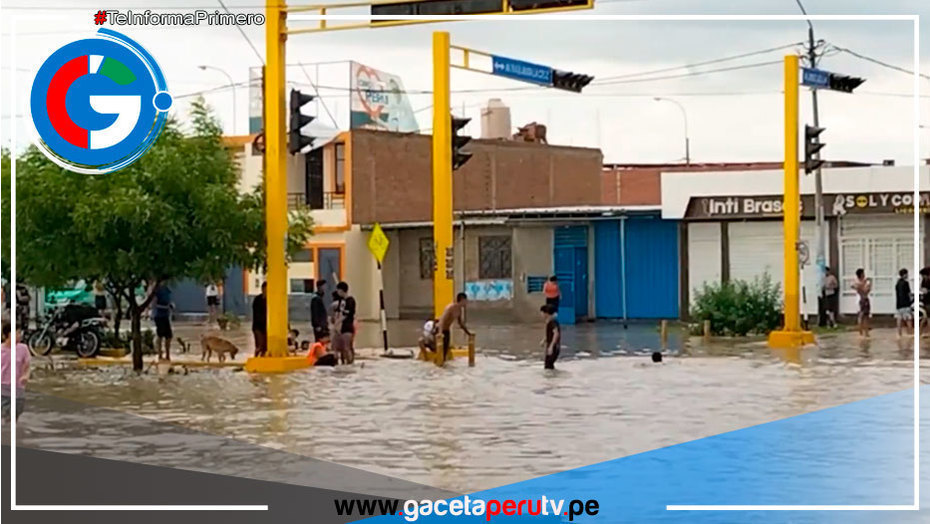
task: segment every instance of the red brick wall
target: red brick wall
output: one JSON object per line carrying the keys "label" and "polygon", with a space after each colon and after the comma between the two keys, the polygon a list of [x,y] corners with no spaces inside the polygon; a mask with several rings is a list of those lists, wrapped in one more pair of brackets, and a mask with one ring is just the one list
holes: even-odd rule
{"label": "red brick wall", "polygon": [[[601,186],[602,156],[599,150],[491,140],[473,140],[467,149],[474,154],[467,164],[453,174],[453,200],[455,210],[483,210],[601,204]],[[353,223],[378,223],[430,221],[432,214],[431,136],[355,130],[352,134],[352,168]]]}

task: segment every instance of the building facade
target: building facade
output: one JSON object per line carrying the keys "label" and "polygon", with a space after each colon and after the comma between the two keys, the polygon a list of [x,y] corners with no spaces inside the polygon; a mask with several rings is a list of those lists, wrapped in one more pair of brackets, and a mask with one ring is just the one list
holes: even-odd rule
{"label": "building facade", "polygon": [[[700,174],[662,173],[662,218],[680,221],[681,269],[679,275],[682,311],[687,311],[694,296],[705,283],[733,280],[752,280],[767,273],[775,283],[784,284],[782,207],[783,173],[780,169],[755,171],[709,172]],[[851,287],[857,269],[861,268],[873,279],[872,312],[878,314],[894,313],[894,286],[900,269],[907,268],[913,280],[920,267],[914,267],[915,250],[921,267],[929,260],[925,235],[927,214],[930,209],[930,167],[919,167],[919,198],[914,199],[915,167],[874,166],[824,169],[823,176],[826,227],[827,265],[833,268],[840,282],[840,314],[854,314],[858,311],[857,298]],[[817,315],[818,273],[815,265],[816,231],[814,221],[813,178],[801,175],[801,201],[802,217],[800,239],[809,254],[808,260],[801,270],[802,295],[801,314]],[[919,213],[918,240],[915,244],[915,206]]]}

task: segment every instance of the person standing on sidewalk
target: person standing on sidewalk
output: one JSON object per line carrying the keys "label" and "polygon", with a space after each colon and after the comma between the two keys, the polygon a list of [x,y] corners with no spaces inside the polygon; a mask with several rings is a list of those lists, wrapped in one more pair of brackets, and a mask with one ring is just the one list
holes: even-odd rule
{"label": "person standing on sidewalk", "polygon": [[838,306],[838,290],[839,284],[837,279],[830,268],[826,266],[823,284],[824,303],[824,310],[826,317],[826,326],[832,328],[836,328],[836,318]]}
{"label": "person standing on sidewalk", "polygon": [[851,287],[856,291],[859,298],[859,303],[858,326],[860,336],[867,338],[870,336],[870,318],[871,312],[870,295],[872,284],[872,280],[866,277],[864,269],[860,268],[856,270],[856,280]]}
{"label": "person standing on sidewalk", "polygon": [[172,293],[167,284],[163,283],[156,287],[153,310],[153,318],[156,328],[156,347],[158,355],[158,359],[162,360],[162,348],[164,345],[164,359],[170,362],[170,348],[173,337],[173,333],[171,321],[171,314],[174,307],[172,300]]}
{"label": "person standing on sidewalk", "polygon": [[321,342],[329,339],[328,314],[325,302],[325,290],[326,280],[318,280],[316,283],[316,291],[311,298],[310,309],[311,324],[316,342]]}
{"label": "person standing on sidewalk", "polygon": [[208,324],[211,325],[217,320],[217,309],[219,305],[219,289],[215,282],[211,281],[205,288],[205,295],[208,311]]}
{"label": "person standing on sidewalk", "polygon": [[0,345],[0,374],[2,374],[2,417],[4,422],[8,422],[12,417],[13,408],[12,403],[12,387],[11,364],[16,363],[16,395],[15,416],[17,421],[24,409],[25,397],[25,386],[29,378],[30,368],[30,353],[27,346],[19,342],[21,338],[22,328],[18,326],[16,337],[11,337],[11,326],[9,322],[4,322],[2,326],[2,345]]}
{"label": "person standing on sidewalk", "polygon": [[253,299],[252,310],[252,328],[255,344],[255,351],[254,355],[257,357],[265,356],[267,352],[267,283],[263,283],[261,287],[261,293]]}
{"label": "person standing on sidewalk", "polygon": [[547,305],[551,305],[557,314],[559,307],[561,296],[560,288],[559,286],[557,276],[551,275],[544,286],[544,293]]}
{"label": "person standing on sidewalk", "polygon": [[913,304],[913,296],[909,282],[907,269],[901,269],[899,272],[899,279],[895,286],[896,306],[896,311],[895,315],[897,326],[897,332],[899,338],[903,337],[905,327],[909,333],[913,327],[912,320],[913,317],[911,309]]}

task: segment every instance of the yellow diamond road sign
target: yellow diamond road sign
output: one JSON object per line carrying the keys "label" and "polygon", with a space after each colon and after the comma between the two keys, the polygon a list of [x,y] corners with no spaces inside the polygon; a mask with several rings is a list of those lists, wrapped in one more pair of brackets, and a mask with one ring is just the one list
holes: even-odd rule
{"label": "yellow diamond road sign", "polygon": [[378,223],[376,223],[368,240],[368,247],[379,263],[382,263],[385,255],[389,246],[389,240]]}

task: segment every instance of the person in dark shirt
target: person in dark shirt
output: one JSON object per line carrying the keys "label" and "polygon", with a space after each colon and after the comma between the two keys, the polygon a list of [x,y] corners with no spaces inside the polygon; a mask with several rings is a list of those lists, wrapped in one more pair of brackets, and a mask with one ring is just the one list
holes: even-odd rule
{"label": "person in dark shirt", "polygon": [[353,343],[354,327],[356,311],[356,302],[354,298],[348,295],[349,288],[347,282],[338,282],[336,291],[337,297],[334,309],[334,329],[336,333],[333,338],[333,346],[334,350],[340,357],[341,364],[350,364],[354,362],[354,352]]}
{"label": "person in dark shirt", "polygon": [[911,307],[913,303],[913,297],[909,282],[907,269],[901,269],[899,272],[899,279],[895,286],[896,304],[896,310],[895,317],[897,322],[898,338],[903,336],[905,327],[909,331],[912,327],[912,316]]}
{"label": "person in dark shirt", "polygon": [[552,304],[545,304],[540,308],[545,322],[545,337],[544,344],[546,349],[544,369],[555,369],[554,365],[559,356],[560,350],[561,333],[559,324],[555,317],[557,312]]}
{"label": "person in dark shirt", "polygon": [[164,359],[170,361],[170,347],[173,336],[173,332],[171,324],[171,311],[173,307],[171,289],[163,283],[158,285],[154,293],[153,318],[156,328],[156,347],[159,360],[162,358],[162,348],[164,345]]}
{"label": "person in dark shirt", "polygon": [[319,280],[316,284],[317,289],[311,298],[310,309],[311,323],[313,330],[315,342],[319,342],[329,338],[328,319],[328,315],[324,299],[326,280]]}
{"label": "person in dark shirt", "polygon": [[267,283],[263,283],[261,287],[261,293],[253,299],[252,310],[252,328],[255,344],[255,357],[265,356],[267,352]]}

